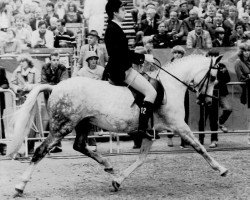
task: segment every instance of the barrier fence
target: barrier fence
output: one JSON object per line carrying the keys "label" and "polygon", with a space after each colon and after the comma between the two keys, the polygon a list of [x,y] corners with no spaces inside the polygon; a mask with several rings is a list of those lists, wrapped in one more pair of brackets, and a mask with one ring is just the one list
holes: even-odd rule
{"label": "barrier fence", "polygon": [[[229,83],[229,90],[231,94],[231,101],[233,109],[233,112],[228,121],[232,122],[228,124],[231,133],[249,133],[248,126],[249,121],[248,117],[250,115],[247,111],[246,106],[241,105],[238,97],[241,92],[241,87],[238,86],[245,83],[239,82],[233,82],[237,80],[234,69],[234,62],[237,58],[237,48],[234,47],[230,48],[217,48],[224,55],[222,61],[227,67],[229,71],[232,82]],[[26,51],[34,58],[36,63],[35,66],[41,70],[42,65],[53,51],[58,51],[63,59],[61,60],[68,68],[70,73],[72,67],[76,60],[73,60],[75,53],[74,49],[70,48],[61,48],[57,49],[30,49]],[[203,134],[211,134],[215,132],[210,131],[198,132],[197,129],[198,125],[197,119],[200,117],[196,115],[199,113],[199,106],[196,105],[195,101],[196,97],[192,94],[190,94],[190,108],[192,111],[190,115],[190,120],[189,125],[195,134],[205,133]],[[18,55],[0,55],[0,66],[6,67],[8,78],[18,65],[18,63],[16,59]],[[7,102],[7,107],[5,110],[5,120],[7,124],[11,114],[16,109],[15,100],[15,93],[11,90],[5,90],[1,89],[0,92],[4,92],[7,96],[9,95],[11,100]],[[119,145],[120,137],[128,135],[124,133],[115,133],[99,132],[92,136],[88,137],[108,137],[110,144],[110,153],[114,152],[113,151],[113,147],[112,138],[116,136],[117,142],[117,151],[119,154]],[[170,49],[154,49],[154,56],[160,60],[162,64],[166,63],[171,57]],[[41,122],[41,128],[37,131],[41,137],[37,138],[26,138],[25,141],[32,140],[44,139],[43,134],[47,132],[43,130],[44,126],[43,121],[46,120],[44,116],[43,109],[41,109],[39,114],[42,118],[37,121]],[[204,54],[207,52],[205,50],[187,49],[187,55],[196,53],[197,54]],[[170,135],[173,133],[160,133],[160,135]],[[76,136],[67,136],[66,139],[71,139]],[[0,139],[0,142],[9,140],[7,139]],[[216,133],[223,134],[223,132],[219,131],[215,131]],[[26,157],[27,155],[27,144],[26,146]]]}

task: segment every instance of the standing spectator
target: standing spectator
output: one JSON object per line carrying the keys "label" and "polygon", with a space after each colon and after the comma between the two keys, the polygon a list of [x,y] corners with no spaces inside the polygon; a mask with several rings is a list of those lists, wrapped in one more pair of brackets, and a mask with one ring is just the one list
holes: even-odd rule
{"label": "standing spectator", "polygon": [[[211,131],[218,131],[218,125],[220,129],[224,132],[228,132],[228,128],[224,126],[225,121],[227,120],[230,115],[232,111],[231,107],[227,98],[228,92],[226,83],[230,82],[230,77],[227,69],[225,65],[221,63],[219,63],[216,85],[215,84],[215,89],[213,95],[218,97],[218,100],[214,99],[212,100],[212,104],[211,106],[203,105],[200,106],[200,114],[199,127],[199,131],[204,131],[207,118],[208,117],[209,117],[210,127]],[[211,135],[211,143],[208,147],[213,148],[217,147],[218,139],[218,133],[214,133],[212,134]],[[215,57],[219,56],[219,52],[216,50],[212,50],[207,53],[208,58],[209,57]],[[205,134],[199,134],[199,140],[201,144],[205,144],[204,143]],[[223,110],[222,115],[221,115],[218,120],[219,109],[219,105]]]}
{"label": "standing spectator", "polygon": [[202,22],[200,20],[196,20],[198,21],[195,21],[195,30],[192,31],[188,33],[187,40],[187,48],[199,48],[201,49],[212,48],[212,43],[210,35],[208,31],[204,30],[203,30],[202,26]]}
{"label": "standing spectator", "polygon": [[57,27],[55,31],[54,30],[55,35],[54,42],[54,47],[57,48],[67,48],[74,47],[76,46],[76,42],[74,33],[66,28],[65,25],[66,24],[64,19],[58,19],[57,22]]}
{"label": "standing spectator", "polygon": [[182,44],[182,37],[184,34],[184,30],[182,20],[179,20],[177,16],[177,12],[173,11],[171,12],[170,13],[170,19],[166,20],[165,22],[166,32],[170,39],[171,44],[172,42],[171,46],[180,45]]}
{"label": "standing spectator", "polygon": [[[171,52],[173,56],[171,60],[171,63],[177,60],[182,58],[185,54],[186,52],[184,48],[180,46],[177,45],[171,49]],[[188,125],[189,113],[189,94],[188,89],[185,94],[184,102],[185,116],[184,120]],[[173,135],[169,135],[168,138],[168,146],[172,147],[173,145],[173,140],[172,142]],[[182,148],[186,148],[187,144],[181,137],[181,142],[180,147]]]}
{"label": "standing spectator", "polygon": [[66,8],[63,1],[62,0],[58,0],[56,4],[55,5],[55,12],[59,17],[59,19],[63,19],[63,18],[66,13]]}
{"label": "standing spectator", "polygon": [[55,12],[54,8],[54,4],[52,2],[48,2],[46,5],[47,14],[45,14],[43,18],[46,22],[48,27],[49,25],[50,27],[50,19],[51,17],[55,17],[59,19],[59,17]]}
{"label": "standing spectator", "polygon": [[105,10],[105,6],[107,2],[107,0],[85,0],[84,13],[84,15],[85,19],[89,22],[87,22],[89,30],[96,30],[101,37],[103,35],[105,16],[104,17]]}
{"label": "standing spectator", "polygon": [[31,46],[34,48],[53,48],[54,46],[54,39],[53,32],[49,30],[47,30],[47,25],[45,21],[40,21],[38,24],[38,30],[33,31],[32,33],[31,42]]}
{"label": "standing spectator", "polygon": [[21,45],[20,41],[16,39],[16,34],[14,30],[10,28],[8,28],[7,31],[7,35],[5,39],[2,43],[1,45],[0,43],[0,54],[13,53],[21,53],[22,49],[21,50]]}
{"label": "standing spectator", "polygon": [[8,10],[8,5],[7,1],[2,1],[4,0],[0,1],[0,28],[1,30],[6,32],[7,30],[7,28],[11,27],[11,16],[12,18],[11,13],[9,8]]}
{"label": "standing spectator", "polygon": [[86,53],[89,51],[93,51],[99,56],[98,65],[102,65],[100,66],[105,67],[105,64],[108,60],[108,55],[106,47],[102,44],[100,44],[98,43],[99,37],[98,32],[92,29],[88,35],[88,44],[82,46],[80,52],[78,63],[75,69],[74,68],[74,73],[75,73],[79,70],[85,65],[87,64],[86,61]]}
{"label": "standing spectator", "polygon": [[[3,115],[3,112],[5,108],[5,100],[4,93],[1,92],[0,95],[0,110],[1,126],[1,138],[5,139],[6,138],[5,134],[5,130],[3,118],[2,119]],[[4,68],[0,67],[0,88],[4,89],[8,89],[9,88],[9,84],[7,79],[6,76],[6,72]],[[0,143],[0,151],[1,155],[5,155],[4,149],[6,149],[6,144],[2,143]]]}
{"label": "standing spectator", "polygon": [[[103,75],[104,68],[101,66],[97,64],[98,58],[97,53],[96,55],[95,51],[87,51],[85,56],[87,64],[82,67],[75,75],[78,76],[86,77],[98,80],[101,80]],[[95,126],[89,123],[87,123],[84,121],[80,122],[79,122],[75,128],[77,136],[82,130],[84,130],[89,133],[88,134],[89,136],[93,136],[94,134]],[[96,151],[97,149],[96,141],[95,138],[88,138],[87,141],[89,147],[92,151]]]}
{"label": "standing spectator", "polygon": [[[16,68],[12,75],[11,82],[11,87],[15,93],[17,98],[17,106],[21,106],[24,102],[26,100],[26,96],[41,80],[40,72],[34,66],[34,64],[31,57],[22,55],[23,56],[19,56],[17,60],[20,62],[19,66]],[[28,140],[28,153],[33,155],[34,151],[35,142],[34,140],[30,140],[29,142]],[[29,133],[28,137],[32,138],[36,137],[36,133],[32,128]]]}
{"label": "standing spectator", "polygon": [[69,2],[67,7],[67,11],[66,14],[65,14],[63,19],[64,19],[66,23],[82,23],[82,18],[81,16],[77,11],[76,3],[75,5],[73,2]]}
{"label": "standing spectator", "polygon": [[24,17],[21,15],[19,14],[15,16],[15,25],[16,39],[19,40],[22,49],[28,49],[26,48],[31,47],[31,38],[32,32],[25,28],[24,25]]}
{"label": "standing spectator", "polygon": [[215,30],[215,38],[212,42],[212,46],[215,47],[225,47],[229,46],[228,41],[226,41],[225,34],[225,30],[221,27],[217,27]]}
{"label": "standing spectator", "polygon": [[239,21],[235,26],[235,30],[233,32],[231,36],[230,34],[229,40],[230,46],[237,46],[243,41],[247,39],[247,34],[246,36],[244,32],[246,31],[246,30],[243,22]]}
{"label": "standing spectator", "polygon": [[166,34],[166,30],[164,22],[161,22],[158,26],[158,33],[154,35],[153,40],[153,44],[154,48],[167,48],[171,46],[170,41],[170,37]]}
{"label": "standing spectator", "polygon": [[246,96],[247,94],[247,89],[250,88],[250,61],[249,63],[250,57],[250,45],[249,41],[245,42],[244,42],[239,45],[239,49],[238,58],[235,64],[235,69],[237,77],[240,82],[246,82],[246,86],[241,84],[242,90],[241,98],[240,99],[242,104],[246,104],[247,103],[247,99],[249,99],[249,94],[248,92],[248,97]]}
{"label": "standing spectator", "polygon": [[[48,84],[55,85],[59,83],[59,82],[67,79],[68,78],[68,74],[67,69],[64,65],[59,63],[59,59],[60,57],[59,53],[55,52],[50,54],[50,62],[46,64],[42,67],[41,76],[41,83],[44,84]],[[53,153],[62,152],[61,145],[61,141],[58,145],[53,148],[50,152]],[[50,94],[49,92],[44,92],[45,102],[47,107],[47,102]]]}

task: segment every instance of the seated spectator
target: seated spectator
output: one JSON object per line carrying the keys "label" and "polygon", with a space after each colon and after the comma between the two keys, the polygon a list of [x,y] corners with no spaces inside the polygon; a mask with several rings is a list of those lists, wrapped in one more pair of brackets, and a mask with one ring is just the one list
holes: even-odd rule
{"label": "seated spectator", "polygon": [[2,43],[1,45],[0,43],[0,54],[13,53],[21,53],[22,49],[21,48],[21,43],[16,38],[16,34],[14,30],[10,28],[8,29],[7,30],[7,35],[5,39]]}
{"label": "seated spectator", "polygon": [[195,30],[192,31],[188,33],[187,40],[186,45],[187,43],[187,48],[199,48],[201,49],[212,48],[212,43],[210,35],[208,31],[204,30],[203,31],[202,25],[202,21],[198,20],[196,20],[195,23]]}
{"label": "seated spectator", "polygon": [[199,8],[198,6],[199,10],[198,15],[199,17],[204,19],[207,12],[207,0],[200,0],[199,3]]}
{"label": "seated spectator", "polygon": [[189,32],[194,30],[195,28],[195,20],[200,20],[202,22],[202,26],[204,30],[206,28],[204,20],[199,18],[198,16],[198,12],[194,10],[190,10],[189,13],[189,17],[183,20],[184,36],[187,36]]}
{"label": "seated spectator", "polygon": [[25,3],[27,4],[23,4],[23,12],[22,13],[25,19],[25,21],[29,22],[32,16],[32,15],[30,7],[32,5]]}
{"label": "seated spectator", "polygon": [[187,0],[187,6],[189,11],[193,9],[194,10],[198,13],[197,14],[198,16],[199,8],[195,5],[195,1],[193,0]]}
{"label": "seated spectator", "polygon": [[[33,61],[31,57],[26,55],[20,55],[17,60],[20,62],[19,66],[16,68],[12,75],[11,82],[11,87],[14,92],[15,92],[17,99],[16,103],[19,106],[24,103],[25,99],[26,101],[26,96],[41,80],[40,72],[34,66],[34,65]],[[33,140],[29,140],[28,143],[28,151],[29,155],[34,153],[34,149],[35,141]],[[33,138],[36,136],[36,132],[32,129],[31,129],[28,137]]]}
{"label": "seated spectator", "polygon": [[250,17],[248,13],[244,13],[241,15],[241,19],[240,20],[244,23],[246,30],[246,31],[250,31]]}
{"label": "seated spectator", "polygon": [[63,19],[63,18],[66,13],[66,8],[63,1],[62,0],[58,0],[56,4],[55,5],[55,12],[59,17],[59,19]]}
{"label": "seated spectator", "polygon": [[77,12],[77,8],[75,4],[71,2],[69,2],[67,7],[67,11],[63,18],[64,19],[66,23],[82,23],[82,19],[81,15]]}
{"label": "seated spectator", "polygon": [[54,30],[55,35],[54,40],[54,47],[57,48],[66,48],[75,47],[76,45],[76,39],[74,33],[71,31],[66,29],[65,25],[65,21],[64,19],[60,19],[58,20],[57,21],[57,27],[55,31]]}
{"label": "seated spectator", "polygon": [[108,55],[106,47],[102,44],[98,44],[99,36],[96,30],[91,30],[87,37],[88,39],[88,44],[86,44],[81,47],[80,54],[77,66],[76,67],[74,70],[73,74],[77,73],[83,66],[87,64],[86,61],[86,53],[89,51],[95,51],[99,58],[98,61],[98,65],[100,65],[105,68],[105,64],[108,60]]}
{"label": "seated spectator", "polygon": [[46,28],[49,30],[53,32],[54,34],[54,32],[57,28],[57,24],[58,18],[54,17],[51,17],[50,20],[50,26]]}
{"label": "seated spectator", "polygon": [[153,40],[153,47],[156,48],[167,48],[171,46],[170,41],[170,37],[166,34],[166,30],[164,22],[163,22],[159,24],[158,29],[158,33],[154,35]]}
{"label": "seated spectator", "polygon": [[150,0],[145,3],[143,4],[145,5],[144,8],[145,12],[142,13],[141,17],[141,21],[147,18],[147,10],[150,9],[154,9],[156,11],[155,16],[155,17],[157,20],[157,21],[161,19],[161,17],[159,13],[158,12],[159,5],[158,2]]}
{"label": "seated spectator", "polygon": [[[0,135],[1,133],[1,138],[4,139],[6,138],[5,131],[3,116],[3,112],[5,108],[5,100],[4,93],[0,93],[0,114],[1,126],[0,131],[1,129]],[[6,73],[5,68],[1,67],[0,68],[0,88],[4,89],[8,89],[9,87],[9,83],[7,77],[6,78]],[[5,155],[6,153],[6,149],[7,145],[3,143],[0,143],[0,153],[1,155]]]}
{"label": "seated spectator", "polygon": [[48,27],[49,26],[51,25],[50,23],[50,19],[51,17],[55,17],[59,19],[59,17],[55,12],[54,8],[54,4],[52,2],[48,2],[46,5],[46,7],[47,15],[46,13],[43,18],[46,22]]}
{"label": "seated spectator", "polygon": [[237,16],[238,16],[237,10],[235,6],[230,6],[229,9],[229,14],[225,21],[224,20],[224,25],[226,29],[225,30],[229,31],[228,33],[230,36],[235,28],[236,23],[239,21]]}
{"label": "seated spectator", "polygon": [[138,46],[142,45],[142,40],[143,36],[150,36],[156,34],[157,34],[157,27],[158,29],[156,14],[156,10],[152,8],[148,8],[146,12],[147,16],[147,18],[141,21],[140,25],[139,26],[139,30],[136,34],[136,36],[135,45]]}
{"label": "seated spectator", "polygon": [[53,48],[54,46],[54,39],[53,32],[49,30],[47,30],[47,25],[45,21],[40,21],[38,24],[38,30],[33,31],[32,33],[31,42],[31,46],[34,48]]}
{"label": "seated spectator", "polygon": [[232,34],[229,38],[230,47],[231,46],[237,46],[243,41],[247,39],[247,35],[244,33],[246,30],[244,25],[243,22],[239,21],[235,26],[235,29]]}
{"label": "seated spectator", "polygon": [[26,48],[31,47],[31,38],[32,32],[25,28],[24,25],[24,19],[23,15],[18,14],[18,15],[15,16],[15,25],[16,39],[19,40],[22,49],[28,49]]}
{"label": "seated spectator", "polygon": [[189,11],[187,7],[187,1],[185,0],[181,0],[179,6],[179,14],[178,18],[179,20],[183,20],[189,17]]}
{"label": "seated spectator", "polygon": [[41,8],[37,8],[35,11],[34,17],[35,17],[30,23],[30,25],[33,31],[37,30],[38,28],[38,23],[43,20],[42,17],[43,19],[42,12]]}
{"label": "seated spectator", "polygon": [[214,18],[216,15],[216,8],[214,7],[215,6],[209,5],[207,9],[207,16],[205,16],[205,23],[208,28],[214,24]]}
{"label": "seated spectator", "polygon": [[225,47],[229,46],[229,44],[225,37],[225,30],[221,27],[217,27],[215,30],[215,37],[213,41],[212,42],[212,46],[215,47]]}
{"label": "seated spectator", "polygon": [[182,37],[184,34],[184,30],[182,21],[178,19],[177,14],[177,12],[173,11],[170,14],[170,19],[169,19],[164,22],[165,24],[166,29],[166,33],[169,37],[172,44],[171,46],[179,45],[182,44]]}

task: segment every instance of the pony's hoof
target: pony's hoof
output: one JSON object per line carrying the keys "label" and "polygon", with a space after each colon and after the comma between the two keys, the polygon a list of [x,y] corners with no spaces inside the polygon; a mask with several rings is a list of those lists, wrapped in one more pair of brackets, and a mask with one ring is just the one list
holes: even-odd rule
{"label": "pony's hoof", "polygon": [[114,170],[111,166],[111,168],[104,168],[104,171],[111,174],[114,174]]}
{"label": "pony's hoof", "polygon": [[15,195],[14,193],[13,198],[20,197],[24,196],[23,195],[23,190],[22,190],[15,188]]}
{"label": "pony's hoof", "polygon": [[117,192],[119,190],[120,184],[118,182],[114,181],[112,181],[112,185],[114,189],[114,192]]}
{"label": "pony's hoof", "polygon": [[223,177],[226,177],[229,171],[230,170],[226,169],[222,172],[221,173],[220,175]]}

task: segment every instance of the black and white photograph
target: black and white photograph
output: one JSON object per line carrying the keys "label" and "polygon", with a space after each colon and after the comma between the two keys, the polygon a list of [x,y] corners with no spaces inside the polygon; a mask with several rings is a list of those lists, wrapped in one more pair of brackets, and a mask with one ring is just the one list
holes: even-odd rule
{"label": "black and white photograph", "polygon": [[250,0],[0,0],[0,200],[177,200],[250,200]]}

